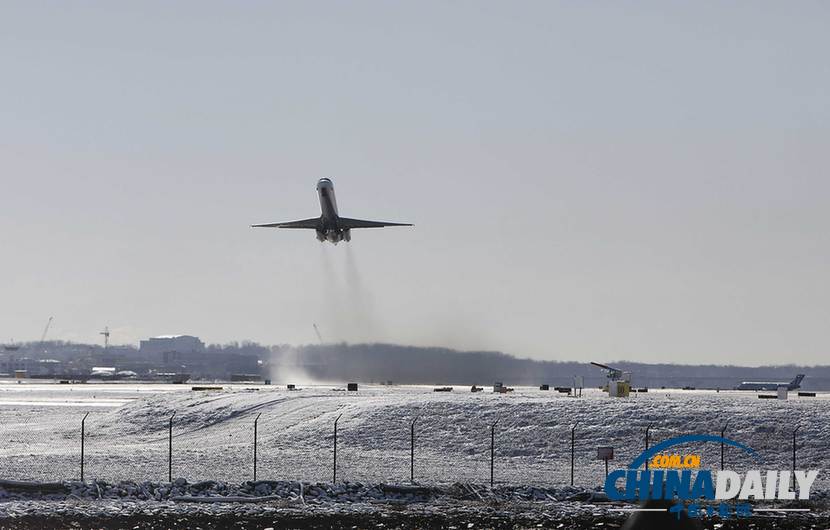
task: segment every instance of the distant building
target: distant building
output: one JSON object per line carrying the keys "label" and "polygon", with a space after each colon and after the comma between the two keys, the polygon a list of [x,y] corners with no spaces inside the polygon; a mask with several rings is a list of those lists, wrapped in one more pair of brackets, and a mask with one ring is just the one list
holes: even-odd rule
{"label": "distant building", "polygon": [[10,377],[15,374],[20,373],[24,373],[28,377],[43,377],[62,373],[64,369],[64,363],[58,360],[52,359],[34,359],[26,357],[16,357],[5,355],[0,355],[0,377]]}
{"label": "distant building", "polygon": [[140,341],[140,353],[144,355],[154,355],[172,353],[187,354],[204,352],[205,345],[198,337],[186,335],[163,335]]}

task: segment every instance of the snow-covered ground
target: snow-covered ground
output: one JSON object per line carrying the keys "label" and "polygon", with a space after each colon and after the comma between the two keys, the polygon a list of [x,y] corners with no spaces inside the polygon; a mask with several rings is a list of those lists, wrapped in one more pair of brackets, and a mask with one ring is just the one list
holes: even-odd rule
{"label": "snow-covered ground", "polygon": [[[495,421],[495,479],[497,483],[555,485],[569,484],[571,426],[575,425],[575,484],[590,487],[602,485],[605,464],[595,459],[597,446],[615,446],[611,468],[626,466],[644,447],[645,427],[651,423],[651,443],[680,434],[717,433],[728,419],[727,436],[753,448],[762,455],[764,469],[788,469],[792,461],[792,429],[798,424],[798,468],[821,469],[815,489],[830,489],[830,394],[821,394],[815,398],[792,398],[787,401],[757,399],[755,392],[656,391],[616,400],[596,390],[587,390],[581,399],[531,388],[518,388],[510,394],[471,393],[468,387],[456,387],[452,393],[435,393],[431,387],[361,385],[359,393],[334,391],[331,386],[314,386],[291,392],[282,387],[227,385],[220,391],[190,391],[190,385],[91,384],[87,385],[0,384],[0,479],[57,480],[80,478],[80,422],[87,411],[84,479],[159,481],[167,480],[168,421],[173,413],[173,476],[194,480],[240,481],[252,480],[254,420],[258,415],[258,479],[280,480],[331,481],[334,420],[342,414],[338,427],[338,480],[401,483],[409,481],[410,423],[416,418],[415,480],[422,483],[489,482],[490,427]],[[704,444],[687,449],[702,455],[704,467],[719,468],[720,445]],[[735,449],[726,449],[726,466],[735,469],[759,466]]]}

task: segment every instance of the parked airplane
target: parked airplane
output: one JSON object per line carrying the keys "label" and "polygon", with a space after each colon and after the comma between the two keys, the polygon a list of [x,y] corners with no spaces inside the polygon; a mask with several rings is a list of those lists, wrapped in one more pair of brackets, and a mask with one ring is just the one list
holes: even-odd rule
{"label": "parked airplane", "polygon": [[254,227],[308,229],[316,229],[317,239],[322,242],[327,241],[336,244],[342,240],[351,241],[350,230],[356,228],[379,228],[389,226],[412,226],[412,224],[364,220],[343,217],[339,215],[332,181],[328,178],[321,178],[317,183],[317,190],[321,208],[321,213],[319,217],[295,221],[250,225]]}
{"label": "parked airplane", "polygon": [[785,386],[789,390],[795,390],[800,388],[800,383],[806,375],[802,374],[798,374],[792,381],[788,382],[743,382],[735,388],[738,390],[769,390],[774,391],[781,386]]}

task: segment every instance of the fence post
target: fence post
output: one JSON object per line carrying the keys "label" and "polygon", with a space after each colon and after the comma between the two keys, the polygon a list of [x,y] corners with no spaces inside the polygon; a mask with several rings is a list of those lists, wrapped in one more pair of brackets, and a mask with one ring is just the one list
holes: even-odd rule
{"label": "fence post", "polygon": [[255,483],[257,480],[257,444],[258,422],[259,418],[262,414],[260,412],[256,417],[254,423],[254,432],[253,455],[253,479]]}
{"label": "fence post", "polygon": [[[725,448],[725,444],[722,440],[721,443],[721,463],[720,461],[721,466],[721,470],[724,470],[724,460]],[[722,439],[728,426],[729,420],[727,419],[722,428],[720,432],[720,435]]]}
{"label": "fence post", "polygon": [[495,427],[499,421],[498,418],[491,426],[491,435],[490,458],[490,482],[491,490],[494,484],[494,435]]}
{"label": "fence post", "polygon": [[85,447],[85,421],[90,412],[87,412],[82,419],[81,426],[81,444],[80,467],[80,479],[82,483],[84,480],[84,469]]}
{"label": "fence post", "polygon": [[337,428],[339,419],[342,417],[342,412],[336,419],[334,423],[334,435],[333,446],[334,450],[333,454],[334,458],[333,459],[333,478],[332,483],[335,484],[337,477]]}
{"label": "fence post", "polygon": [[573,486],[574,484],[574,470],[575,448],[575,432],[577,425],[578,427],[579,422],[576,422],[573,426],[571,430],[571,455],[570,478],[570,485]]}
{"label": "fence post", "polygon": [[[653,423],[651,423],[646,427],[645,434],[645,450],[648,451],[649,447],[649,432],[652,427],[653,427]],[[648,471],[649,469],[649,463],[648,459],[646,459],[645,466],[645,470]],[[607,477],[607,473],[606,471],[606,475]]]}
{"label": "fence post", "polygon": [[415,444],[415,424],[417,421],[418,417],[415,417],[411,423],[411,442],[410,475],[410,482],[414,483],[414,466]]}
{"label": "fence post", "polygon": [[796,432],[802,427],[799,425],[795,427],[792,433],[792,490],[795,491],[796,487],[795,471],[796,463],[796,451],[797,447],[796,442]]}
{"label": "fence post", "polygon": [[175,410],[169,419],[168,453],[168,482],[172,482],[172,431],[173,419],[176,414]]}

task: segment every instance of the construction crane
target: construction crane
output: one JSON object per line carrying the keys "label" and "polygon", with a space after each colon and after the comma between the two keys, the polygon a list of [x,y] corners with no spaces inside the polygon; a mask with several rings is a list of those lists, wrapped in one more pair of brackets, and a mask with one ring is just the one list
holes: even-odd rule
{"label": "construction crane", "polygon": [[319,331],[318,327],[316,323],[313,323],[313,327],[317,337],[320,343],[323,344],[324,342],[322,337]]}
{"label": "construction crane", "polygon": [[109,326],[105,326],[104,330],[98,334],[103,335],[104,339],[104,350],[106,351],[108,348],[108,342],[110,334],[110,331],[108,327]]}
{"label": "construction crane", "polygon": [[[40,348],[43,348],[47,335],[54,318],[53,316],[50,316],[46,324],[42,334],[40,340],[39,344]],[[43,351],[45,354],[45,349]]]}
{"label": "construction crane", "polygon": [[40,339],[40,344],[42,345],[45,341],[48,332],[53,321],[54,316],[50,316],[45,326],[44,330]]}

